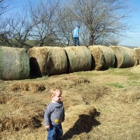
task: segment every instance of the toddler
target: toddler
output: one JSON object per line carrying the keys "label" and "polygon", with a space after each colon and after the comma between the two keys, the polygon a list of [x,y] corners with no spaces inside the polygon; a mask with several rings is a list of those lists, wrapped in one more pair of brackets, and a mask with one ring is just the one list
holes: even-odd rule
{"label": "toddler", "polygon": [[47,107],[44,115],[45,125],[46,130],[47,128],[48,134],[47,140],[60,140],[63,134],[62,126],[61,124],[64,120],[65,117],[63,104],[61,100],[62,92],[60,89],[56,88],[52,88],[49,92],[52,100],[50,104]]}

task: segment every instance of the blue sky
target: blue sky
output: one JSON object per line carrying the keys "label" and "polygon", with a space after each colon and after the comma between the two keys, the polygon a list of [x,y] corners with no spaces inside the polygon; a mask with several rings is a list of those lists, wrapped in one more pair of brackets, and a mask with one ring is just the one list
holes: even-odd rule
{"label": "blue sky", "polygon": [[[140,47],[140,0],[128,0],[128,4],[133,7],[134,11],[133,9],[133,12],[131,12],[131,18],[130,20],[133,26],[133,27],[132,31],[126,31],[125,36],[120,39],[120,45],[134,46],[139,47]],[[14,2],[13,4],[17,6],[16,10],[21,10],[19,9],[25,2],[29,2],[31,0],[16,0],[12,1]],[[35,3],[39,1],[40,0],[33,0],[31,1]],[[126,0],[124,0],[125,3]]]}
{"label": "blue sky", "polygon": [[129,4],[130,5],[132,6],[134,10],[133,11],[132,13],[131,11],[131,17],[132,15],[131,20],[132,24],[134,25],[132,31],[127,31],[126,33],[126,37],[121,38],[121,42],[120,43],[121,45],[134,46],[140,47],[140,6],[139,8],[140,4],[140,0],[128,0],[130,1]]}

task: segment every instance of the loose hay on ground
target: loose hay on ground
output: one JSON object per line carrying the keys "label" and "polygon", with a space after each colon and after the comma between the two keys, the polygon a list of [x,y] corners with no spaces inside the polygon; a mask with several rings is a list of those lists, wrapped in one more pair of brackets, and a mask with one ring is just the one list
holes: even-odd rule
{"label": "loose hay on ground", "polygon": [[69,138],[72,133],[73,135],[77,133],[77,134],[79,133],[86,132],[90,131],[93,126],[93,121],[95,116],[97,112],[97,111],[93,105],[77,105],[75,106],[69,107],[67,111],[66,112],[66,119],[64,123],[63,124],[64,129],[65,133],[64,134],[64,138]]}
{"label": "loose hay on ground", "polygon": [[41,92],[45,90],[46,88],[44,84],[40,83],[35,83],[25,82],[23,83],[18,82],[11,84],[8,88],[9,92],[10,91],[20,92],[19,91],[21,92],[22,91],[33,93],[37,92]]}
{"label": "loose hay on ground", "polygon": [[120,93],[116,94],[116,96],[114,96],[114,99],[125,103],[134,103],[140,101],[140,88],[136,87],[133,87],[133,90],[132,88],[128,89],[130,88],[126,89],[125,89],[122,91],[126,93],[124,94],[123,92],[122,94]]}
{"label": "loose hay on ground", "polygon": [[29,128],[29,127],[32,128],[36,128],[41,126],[41,122],[37,119],[33,117],[19,118],[21,117],[9,117],[11,118],[6,118],[2,120],[0,120],[0,124],[1,124],[0,126],[0,130],[1,132],[6,130],[7,131],[17,131],[22,129]]}
{"label": "loose hay on ground", "polygon": [[131,70],[132,73],[140,73],[140,65],[136,65],[138,66],[134,66]]}
{"label": "loose hay on ground", "polygon": [[[71,120],[68,126],[67,119],[67,115],[64,124],[67,123],[68,128],[63,127],[64,133],[64,140],[94,140],[92,139],[101,140],[119,140],[124,139],[133,140],[138,140],[140,136],[139,130],[140,126],[140,101],[138,96],[140,91],[139,86],[139,74],[134,74],[132,73],[127,75],[125,74],[133,68],[123,69],[123,74],[121,69],[113,69],[113,74],[109,71],[93,71],[78,73],[74,73],[56,76],[52,76],[44,80],[44,78],[31,80],[26,80],[31,83],[38,82],[38,84],[43,83],[42,82],[47,84],[48,82],[52,84],[55,83],[55,85],[62,82],[63,93],[62,98],[64,105],[66,105],[66,113],[68,113],[68,117],[71,117]],[[19,89],[18,93],[13,91],[9,92],[7,87],[14,81],[0,81],[0,95],[3,96],[2,101],[0,107],[0,114],[4,116],[0,118],[0,120],[9,114],[10,116],[9,110],[15,114],[22,114],[23,111],[24,115],[29,115],[36,117],[37,113],[41,118],[41,116],[38,110],[39,108],[42,113],[46,106],[50,102],[50,98],[46,91],[44,92],[33,94],[29,90],[28,94],[24,94]],[[20,139],[29,140],[45,140],[47,133],[43,126],[36,129],[33,128],[21,129],[19,131],[15,131],[11,132],[6,130],[0,133],[0,139],[5,140],[16,140]],[[70,129],[70,125],[72,120],[75,127],[76,128],[81,121],[86,119],[89,120],[90,116],[85,114],[80,116],[79,112],[78,121],[74,122],[70,112],[74,107],[76,112],[80,109],[75,106],[80,105],[85,106],[86,103],[91,104],[97,108],[100,115],[92,119],[90,127],[84,127],[79,128],[74,131],[75,129]],[[121,88],[115,88],[111,86],[107,86],[107,90],[105,85],[112,83],[120,83],[123,85],[125,85],[123,89]],[[3,115],[4,108],[7,115]],[[136,82],[138,87],[132,85]],[[1,85],[5,85],[5,87],[1,89]],[[137,75],[137,79],[131,79],[133,78]],[[42,124],[44,124],[43,117],[42,118]],[[27,83],[22,80],[21,83]],[[71,110],[67,109],[72,106]],[[2,89],[4,94],[1,94]],[[82,78],[86,76],[86,79]],[[91,82],[85,82],[89,80]],[[40,106],[44,103],[45,105]],[[5,94],[7,92],[10,94]],[[131,90],[132,92],[132,97],[131,94]],[[5,96],[9,96],[6,98]],[[37,108],[37,110],[33,109]],[[88,124],[88,122],[84,122]],[[68,88],[64,87],[67,86]],[[47,85],[44,86],[47,87]],[[11,94],[11,96],[8,95]]]}
{"label": "loose hay on ground", "polygon": [[[14,133],[14,131],[20,131],[20,130],[29,128],[34,129],[42,126],[42,121],[44,113],[45,107],[46,105],[30,96],[28,98],[18,94],[16,96],[16,93],[9,94],[5,92],[4,93],[0,93],[1,97],[2,95],[3,97],[1,100],[5,99],[4,100],[0,106],[0,138],[2,137],[4,138],[8,131],[9,132]],[[5,97],[6,95],[7,97],[7,98]]]}

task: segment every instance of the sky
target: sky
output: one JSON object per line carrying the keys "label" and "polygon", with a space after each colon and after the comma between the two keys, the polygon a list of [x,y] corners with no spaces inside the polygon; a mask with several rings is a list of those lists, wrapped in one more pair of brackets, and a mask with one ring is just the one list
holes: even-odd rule
{"label": "sky", "polygon": [[129,3],[133,8],[134,9],[132,13],[131,12],[132,17],[131,18],[131,22],[133,23],[134,27],[135,28],[131,30],[133,31],[128,31],[126,32],[126,36],[122,38],[121,39],[120,45],[125,45],[129,46],[140,47],[140,0],[130,0],[130,3]]}
{"label": "sky", "polygon": [[[140,47],[140,0],[128,0],[128,5],[132,6],[133,10],[131,13],[131,17],[130,22],[132,23],[133,27],[132,31],[126,31],[125,35],[123,35],[125,36],[120,38],[120,43],[119,45],[129,46]],[[28,0],[13,0],[13,4],[16,5],[17,8],[14,9],[19,10],[20,10],[20,8],[24,3],[30,1]],[[38,0],[34,0],[31,2],[35,2],[36,3],[40,1]],[[123,1],[126,2],[126,0]]]}

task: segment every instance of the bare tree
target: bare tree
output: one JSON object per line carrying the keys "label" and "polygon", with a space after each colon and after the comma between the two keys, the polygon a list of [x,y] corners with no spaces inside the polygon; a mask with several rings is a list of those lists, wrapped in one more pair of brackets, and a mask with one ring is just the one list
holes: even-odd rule
{"label": "bare tree", "polygon": [[8,9],[9,7],[9,2],[8,4],[7,0],[0,0],[0,16],[1,16],[8,11],[10,10]]}
{"label": "bare tree", "polygon": [[7,36],[8,33],[5,29],[7,23],[5,19],[5,14],[12,9],[13,9],[10,5],[10,0],[9,1],[7,0],[0,0],[0,23],[1,21],[0,28],[0,44],[2,45],[6,43],[4,42],[8,42],[6,44],[10,45],[10,43]]}
{"label": "bare tree", "polygon": [[3,31],[5,34],[5,38],[3,38],[3,43],[4,41],[5,45],[18,47],[31,47],[30,44],[31,43],[27,41],[31,34],[30,33],[33,27],[32,23],[31,25],[30,23],[28,15],[28,12],[25,12],[21,15],[16,13],[16,16],[14,15],[10,17],[6,18],[5,22],[2,23],[6,23],[2,25],[4,31]]}
{"label": "bare tree", "polygon": [[65,8],[61,7],[58,12],[57,18],[56,21],[55,31],[55,35],[58,41],[62,44],[64,45],[62,46],[68,46],[72,44],[72,35],[73,25],[74,27],[72,20],[72,18],[69,13],[68,9],[64,7]]}
{"label": "bare tree", "polygon": [[40,2],[35,8],[31,3],[30,6],[30,15],[31,21],[34,26],[32,32],[32,39],[35,40],[35,45],[41,46],[46,45],[47,45],[51,46],[55,44],[55,40],[57,40],[55,35],[56,23],[57,12],[59,8],[59,0],[54,0],[53,2],[49,0],[45,0],[47,1],[40,1]]}
{"label": "bare tree", "polygon": [[59,0],[51,1],[47,0],[45,1],[41,1],[36,5],[29,1],[27,5],[22,9],[22,13],[17,14],[12,16],[5,20],[5,24],[3,24],[3,28],[5,33],[6,33],[2,41],[9,46],[21,47],[25,47],[29,48],[33,46],[53,45],[54,45],[56,39],[55,30],[55,25],[57,10],[59,7]]}
{"label": "bare tree", "polygon": [[[38,46],[43,46],[47,45],[51,46],[60,45],[62,46],[71,45],[73,40],[72,35],[72,31],[77,23],[80,23],[81,26],[80,31],[80,37],[81,45],[87,45],[85,46],[96,44],[102,44],[109,45],[113,43],[117,44],[118,40],[116,38],[127,29],[129,29],[129,24],[124,22],[128,15],[128,8],[122,0],[62,0],[54,0],[52,1],[48,0],[40,1],[36,6],[32,1],[32,3],[28,1],[28,3],[19,15],[17,14],[9,17],[9,19],[4,20],[0,27],[1,33],[0,40],[9,46],[27,47]],[[5,0],[0,0],[1,3]]]}
{"label": "bare tree", "polygon": [[[83,26],[84,29],[86,29],[85,35],[83,35],[83,37],[87,36],[88,40],[87,41],[89,45],[97,44],[101,44],[108,42],[113,38],[113,40],[119,35],[127,29],[128,29],[127,23],[123,22],[128,16],[128,8],[124,2],[123,0],[71,0],[69,4],[68,3],[69,7],[67,7],[69,10],[71,15],[73,15],[73,21],[75,21],[80,22]],[[84,32],[81,33],[84,34]],[[87,33],[88,31],[88,35]]]}

